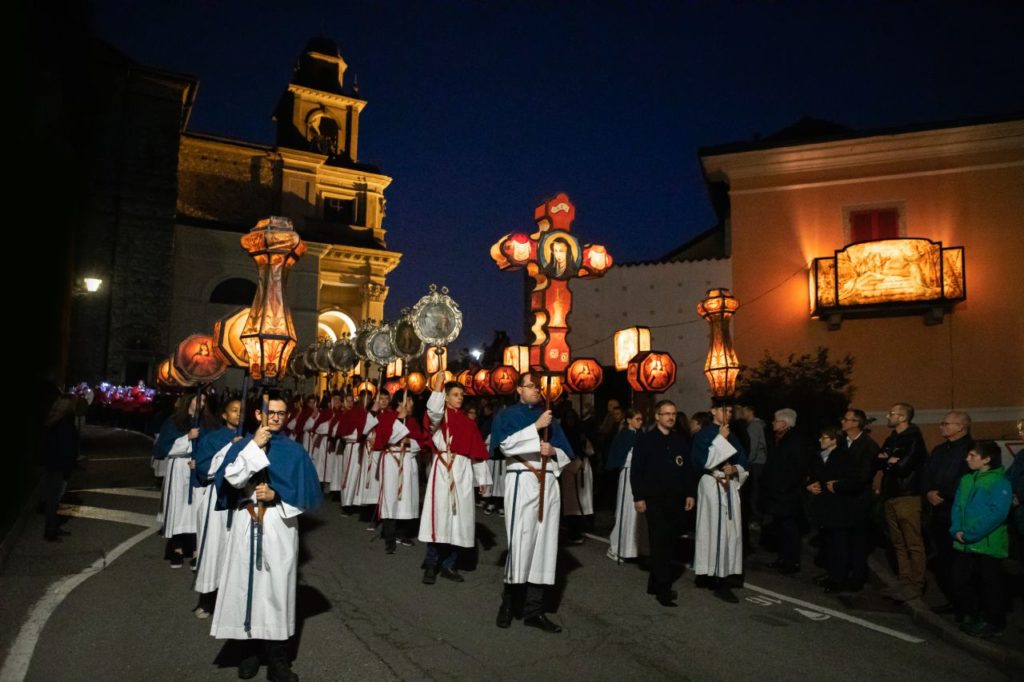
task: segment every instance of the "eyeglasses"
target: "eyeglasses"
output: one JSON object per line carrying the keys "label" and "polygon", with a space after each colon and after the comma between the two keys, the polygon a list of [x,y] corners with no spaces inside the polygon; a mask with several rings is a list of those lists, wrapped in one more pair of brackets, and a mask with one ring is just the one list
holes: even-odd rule
{"label": "eyeglasses", "polygon": [[287,411],[268,411],[267,414],[268,418],[276,418],[283,419],[288,415]]}
{"label": "eyeglasses", "polygon": [[940,422],[939,425],[942,426],[961,426],[961,424],[954,422]]}
{"label": "eyeglasses", "polygon": [[887,412],[888,416],[906,416],[902,413],[897,412],[893,411],[889,411],[891,412]]}
{"label": "eyeglasses", "polygon": [[677,416],[678,412],[660,412],[656,414],[658,415],[656,416]]}
{"label": "eyeglasses", "polygon": [[532,389],[538,389],[538,385],[534,384],[522,384],[521,388],[534,390]]}

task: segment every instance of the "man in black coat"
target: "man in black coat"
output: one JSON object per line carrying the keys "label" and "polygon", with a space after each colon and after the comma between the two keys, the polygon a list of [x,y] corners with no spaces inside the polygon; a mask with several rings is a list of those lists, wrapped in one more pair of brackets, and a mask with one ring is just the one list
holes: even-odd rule
{"label": "man in black coat", "polygon": [[779,556],[771,565],[783,573],[797,573],[800,569],[802,539],[801,520],[806,472],[806,449],[796,426],[797,413],[793,409],[785,408],[776,411],[772,426],[775,437],[775,446],[769,449],[767,462],[763,471],[760,498],[761,511],[772,517],[779,534]]}
{"label": "man in black coat", "polygon": [[[950,574],[955,553],[949,533],[952,505],[961,477],[968,472],[966,460],[967,454],[974,445],[974,441],[970,434],[971,420],[967,412],[951,411],[945,415],[939,426],[944,441],[935,447],[926,461],[922,470],[921,489],[924,499],[924,508],[929,510],[928,537],[934,553],[932,567],[939,586],[949,602],[951,593]],[[941,613],[950,613],[954,610],[950,603],[934,609]]]}
{"label": "man in black coat", "polygon": [[681,532],[685,512],[693,511],[696,499],[696,476],[690,464],[690,438],[682,432],[674,429],[677,417],[676,407],[671,401],[661,400],[654,407],[655,428],[639,435],[633,450],[630,478],[636,512],[645,514],[649,533],[650,569],[647,592],[654,595],[660,604],[667,607],[676,607],[677,591],[670,589],[674,580],[670,563],[675,546]]}

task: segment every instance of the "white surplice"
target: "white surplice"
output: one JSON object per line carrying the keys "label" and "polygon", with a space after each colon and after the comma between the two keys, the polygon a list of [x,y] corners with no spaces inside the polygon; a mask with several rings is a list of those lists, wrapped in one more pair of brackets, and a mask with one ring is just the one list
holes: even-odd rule
{"label": "white surplice", "polygon": [[[736,465],[737,476],[730,479],[724,488],[720,483],[725,474],[716,471],[714,475],[701,475],[698,484],[694,568],[695,574],[722,577],[743,573],[742,524],[740,501],[740,489],[749,474],[743,467]],[[712,442],[705,467],[710,471],[725,462],[738,450],[725,438],[718,434]]]}
{"label": "white surplice", "polygon": [[185,433],[174,441],[166,458],[167,468],[163,482],[162,501],[163,507],[159,516],[164,524],[163,533],[165,538],[169,539],[176,535],[196,532],[196,517],[189,499],[191,471],[189,464],[192,451],[192,442]]}
{"label": "white surplice", "polygon": [[616,521],[609,539],[610,548],[609,555],[617,559],[628,559],[649,554],[646,516],[635,511],[630,476],[633,449],[629,450],[624,468],[620,471],[615,506]]}
{"label": "white surplice", "polygon": [[[210,484],[196,489],[193,503],[196,513],[197,541],[197,566],[193,588],[197,593],[208,593],[217,590],[219,574],[227,548],[228,530],[227,526],[228,510],[216,510],[217,492],[214,485]],[[214,455],[209,466],[207,480],[212,481],[229,448],[234,443],[229,442]]]}

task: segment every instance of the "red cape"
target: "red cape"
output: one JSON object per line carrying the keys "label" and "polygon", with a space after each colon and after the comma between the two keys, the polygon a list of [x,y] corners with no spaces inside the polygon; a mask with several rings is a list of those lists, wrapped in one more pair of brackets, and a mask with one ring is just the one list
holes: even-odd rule
{"label": "red cape", "polygon": [[[446,437],[450,436],[450,448],[452,452],[466,456],[475,461],[483,461],[489,459],[489,455],[483,439],[475,422],[462,412],[450,408],[445,405],[445,415],[440,426]],[[424,428],[431,429],[429,415],[424,415]]]}

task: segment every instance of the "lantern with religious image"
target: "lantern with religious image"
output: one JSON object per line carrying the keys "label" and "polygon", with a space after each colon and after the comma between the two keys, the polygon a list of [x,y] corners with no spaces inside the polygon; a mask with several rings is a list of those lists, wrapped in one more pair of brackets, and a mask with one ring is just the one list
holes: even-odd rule
{"label": "lantern with religious image", "polygon": [[637,326],[623,329],[616,331],[613,338],[615,370],[620,371],[627,370],[629,363],[637,353],[651,350],[651,333],[650,328]]}
{"label": "lantern with religious image", "polygon": [[216,343],[212,337],[204,334],[194,334],[187,337],[179,343],[172,358],[172,362],[179,375],[185,378],[191,385],[211,383],[222,376],[227,370],[228,363],[219,350]]}
{"label": "lantern with religious image", "polygon": [[156,377],[157,382],[165,386],[173,388],[183,388],[188,386],[188,382],[176,370],[171,359],[167,357],[158,367]]}
{"label": "lantern with religious image", "polygon": [[510,395],[515,393],[519,377],[519,373],[513,367],[506,365],[501,365],[490,371],[490,385],[496,395]]}
{"label": "lantern with religious image", "polygon": [[670,354],[662,351],[648,351],[637,354],[629,363],[627,369],[627,380],[634,391],[657,393],[664,392],[674,384],[676,379],[677,366]]}
{"label": "lantern with religious image", "polygon": [[731,340],[730,319],[739,307],[738,300],[732,296],[728,289],[717,288],[708,290],[705,298],[697,307],[698,314],[709,322],[710,330],[710,343],[704,369],[713,397],[728,397],[734,394],[740,366],[739,361]]}
{"label": "lantern with religious image", "polygon": [[564,389],[563,376],[559,373],[545,373],[537,372],[533,377],[537,384],[542,395],[548,403],[554,402],[562,393]]}
{"label": "lantern with religious image", "polygon": [[603,378],[603,369],[596,359],[587,357],[578,358],[571,363],[566,371],[565,381],[566,387],[574,393],[593,393],[600,385]]}
{"label": "lantern with religious image", "polygon": [[241,334],[250,313],[250,308],[246,307],[224,318],[218,320],[214,323],[213,336],[221,353],[231,366],[237,368],[247,368],[248,360],[247,352],[241,338]]}
{"label": "lantern with religious image", "polygon": [[396,379],[387,380],[387,382],[383,385],[388,394],[394,396],[405,387],[402,379]]}
{"label": "lantern with religious image", "polygon": [[363,381],[356,386],[353,393],[355,398],[358,399],[361,394],[365,391],[372,397],[376,395],[377,391],[376,385],[369,381]]}
{"label": "lantern with religious image", "polygon": [[473,388],[475,395],[482,396],[489,396],[494,395],[494,391],[490,383],[490,370],[483,368],[476,370],[473,376]]}
{"label": "lantern with religious image", "polygon": [[470,369],[466,369],[456,375],[455,381],[461,384],[464,388],[465,394],[471,396],[475,396],[476,394],[473,388],[473,383],[474,371]]}
{"label": "lantern with religious image", "polygon": [[421,372],[415,371],[410,373],[406,378],[407,389],[414,394],[419,395],[425,390],[427,383],[426,376]]}
{"label": "lantern with religious image", "polygon": [[256,294],[241,336],[247,352],[250,374],[253,380],[269,386],[283,376],[296,341],[296,335],[290,309],[285,298],[285,287],[289,270],[305,251],[306,246],[287,217],[274,216],[258,221],[253,229],[241,238],[242,246],[254,260],[258,270]]}
{"label": "lantern with religious image", "polygon": [[530,346],[520,345],[508,346],[503,350],[503,364],[511,367],[521,374],[529,370],[530,364],[529,358],[530,350]]}
{"label": "lantern with religious image", "polygon": [[439,347],[431,346],[426,349],[425,356],[426,370],[427,374],[431,375],[443,370],[447,370],[447,348],[443,346]]}

